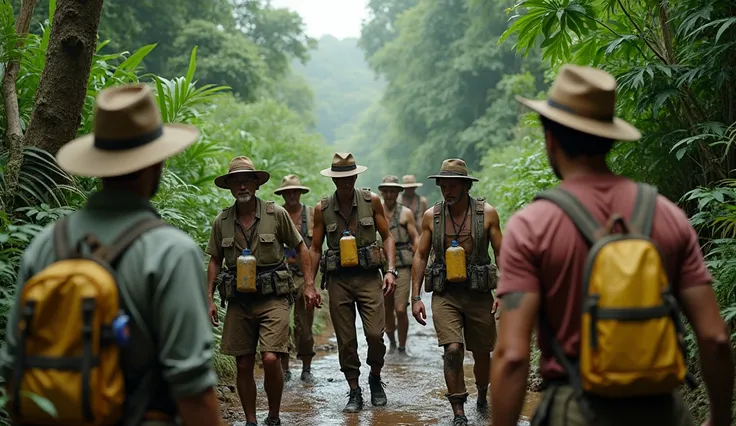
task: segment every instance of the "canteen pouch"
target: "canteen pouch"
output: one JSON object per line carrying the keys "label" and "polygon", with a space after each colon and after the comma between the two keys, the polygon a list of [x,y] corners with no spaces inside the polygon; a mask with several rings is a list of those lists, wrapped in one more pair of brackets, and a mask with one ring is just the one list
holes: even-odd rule
{"label": "canteen pouch", "polygon": [[384,266],[385,256],[382,248],[376,242],[366,247],[360,247],[358,250],[359,266],[365,269],[371,270],[380,268]]}
{"label": "canteen pouch", "polygon": [[226,302],[236,298],[236,277],[230,270],[226,269],[219,273],[215,279],[214,284],[218,292],[220,299],[220,304],[223,309],[226,305]]}
{"label": "canteen pouch", "polygon": [[275,269],[271,269],[257,274],[256,282],[258,291],[264,296],[273,294],[278,295],[287,295],[295,293],[295,289],[292,275],[288,268],[283,264]]}
{"label": "canteen pouch", "polygon": [[496,265],[491,264],[489,265],[468,265],[468,273],[470,289],[474,291],[485,292],[489,292],[496,288],[498,277]]}
{"label": "canteen pouch", "polygon": [[320,262],[320,267],[323,274],[335,272],[339,269],[339,252],[336,250],[327,249],[325,252]]}
{"label": "canteen pouch", "polygon": [[427,267],[425,271],[424,284],[425,288],[425,292],[430,292],[434,291],[441,293],[444,289],[446,278],[446,272],[445,265],[440,263],[434,263]]}
{"label": "canteen pouch", "polygon": [[411,250],[411,246],[408,244],[396,244],[395,246],[397,263],[399,267],[411,267],[413,262],[413,254]]}

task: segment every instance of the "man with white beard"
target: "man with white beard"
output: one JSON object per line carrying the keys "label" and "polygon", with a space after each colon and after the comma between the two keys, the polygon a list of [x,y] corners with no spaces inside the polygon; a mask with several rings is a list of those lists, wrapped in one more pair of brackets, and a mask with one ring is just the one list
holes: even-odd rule
{"label": "man with white beard", "polygon": [[[236,202],[221,212],[214,220],[206,252],[210,257],[207,274],[210,301],[209,313],[214,326],[219,326],[217,309],[213,299],[215,288],[219,291],[221,302],[228,304],[222,334],[221,353],[235,357],[237,366],[237,388],[248,426],[256,425],[256,389],[254,374],[256,350],[260,350],[264,372],[264,388],[268,398],[269,413],[264,422],[268,426],[280,425],[279,413],[283,388],[283,375],[280,358],[288,352],[290,306],[295,302],[296,287],[282,247],[294,248],[299,255],[301,269],[304,273],[303,299],[296,302],[305,304],[308,311],[321,305],[320,295],[316,292],[308,249],[285,209],[272,201],[265,201],[255,196],[256,190],[270,179],[267,171],[256,170],[248,157],[240,156],[232,159],[227,174],[215,178],[215,186],[230,190]],[[256,259],[256,289],[252,292],[239,292],[236,281],[236,261],[241,254],[247,254],[247,249]],[[227,269],[221,272],[223,260]]]}

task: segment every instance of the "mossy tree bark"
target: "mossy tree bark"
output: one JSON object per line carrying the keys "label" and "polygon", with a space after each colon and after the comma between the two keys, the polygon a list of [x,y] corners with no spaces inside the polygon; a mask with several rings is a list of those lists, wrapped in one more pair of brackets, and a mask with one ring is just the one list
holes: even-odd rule
{"label": "mossy tree bark", "polygon": [[58,0],[54,14],[45,66],[39,84],[34,107],[26,134],[25,144],[41,148],[55,155],[60,147],[76,136],[86,95],[92,60],[97,44],[97,32],[104,0]]}

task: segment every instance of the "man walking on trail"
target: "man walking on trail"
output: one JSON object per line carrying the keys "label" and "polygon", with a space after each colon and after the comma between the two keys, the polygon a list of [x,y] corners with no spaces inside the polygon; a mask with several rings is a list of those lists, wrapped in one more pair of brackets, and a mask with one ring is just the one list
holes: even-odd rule
{"label": "man walking on trail", "polygon": [[409,305],[412,258],[418,241],[418,236],[412,211],[395,201],[403,189],[396,176],[386,176],[378,187],[384,201],[383,206],[389,221],[389,228],[395,242],[396,262],[399,274],[396,280],[396,289],[394,294],[385,298],[386,326],[386,331],[390,344],[388,353],[392,355],[397,349],[394,332],[398,326],[398,354],[406,357],[406,345],[409,325],[407,308]]}
{"label": "man walking on trail", "polygon": [[[315,353],[313,349],[314,343],[313,331],[314,309],[308,309],[303,302],[304,274],[300,266],[300,259],[295,250],[287,249],[287,263],[294,277],[294,281],[297,292],[296,302],[293,309],[294,321],[293,333],[290,326],[290,342],[292,335],[295,345],[298,359],[302,361],[301,381],[313,383],[315,378],[311,372],[311,362]],[[302,185],[297,175],[291,174],[283,178],[279,187],[273,194],[283,196],[285,202],[283,206],[288,213],[292,221],[297,228],[307,248],[311,247],[311,242],[313,231],[314,208],[303,204],[300,200],[302,195],[308,193],[311,189]],[[282,356],[282,366],[284,373],[284,381],[289,381],[291,377],[289,366],[289,354]]]}
{"label": "man walking on trail", "polygon": [[[0,363],[5,383],[13,383],[16,358],[52,333],[50,325],[43,331],[44,319],[71,313],[85,303],[70,300],[71,286],[53,294],[55,304],[37,303],[38,315],[34,320],[35,330],[19,332],[19,316],[29,314],[20,301],[28,295],[26,285],[52,269],[57,261],[75,262],[77,242],[85,240],[91,249],[100,244],[93,255],[107,260],[116,271],[116,286],[121,308],[129,317],[129,341],[121,349],[119,362],[124,376],[125,402],[122,418],[137,425],[175,425],[180,421],[188,425],[218,425],[221,421],[218,402],[214,388],[218,379],[212,367],[213,337],[208,318],[201,250],[187,234],[163,223],[150,202],[158,189],[165,160],[183,151],[198,140],[199,132],[194,126],[163,124],[153,93],[147,85],[133,84],[103,89],[96,99],[93,135],[85,135],[64,145],[57,154],[58,165],[72,175],[102,178],[102,190],[92,193],[83,207],[42,230],[27,247],[20,264],[15,301],[8,316],[5,346],[0,354]],[[104,403],[98,400],[99,383],[93,380],[89,386],[76,384],[73,367],[66,370],[57,390],[51,389],[52,383],[37,380],[56,377],[52,371],[39,369],[33,381],[38,386],[46,386],[44,396],[50,397],[59,414],[78,416],[91,402],[82,394],[79,407],[66,398],[62,401],[53,399],[70,389],[86,389],[95,396],[94,406],[98,408],[117,398],[114,387],[105,388]],[[94,272],[90,264],[77,264],[76,282],[66,282],[79,285]],[[79,340],[60,334],[52,337],[57,352]],[[105,306],[112,306],[112,299],[106,299],[107,305],[90,305],[100,316],[109,314]],[[99,355],[100,368],[109,369],[110,351]],[[63,272],[56,266],[55,284],[48,280],[43,284],[58,285]],[[100,381],[109,376],[109,370],[95,373]],[[34,369],[30,354],[23,369]],[[46,353],[48,362],[69,360],[51,358],[52,353]],[[89,297],[101,288],[90,289],[84,296]],[[40,287],[34,286],[33,291],[38,298]],[[102,299],[82,299],[94,302]]]}
{"label": "man walking on trail", "polygon": [[[264,373],[264,387],[268,398],[269,413],[263,424],[280,425],[279,413],[283,388],[283,373],[280,357],[288,354],[289,314],[296,290],[293,278],[286,262],[284,247],[295,249],[299,256],[301,269],[304,273],[303,299],[295,302],[306,304],[307,311],[320,306],[320,296],[316,291],[307,247],[286,210],[272,201],[263,201],[255,195],[258,188],[270,179],[268,171],[256,170],[249,157],[239,156],[231,160],[228,173],[215,179],[215,186],[230,190],[236,202],[221,212],[214,220],[206,253],[211,256],[208,267],[208,284],[210,300],[210,314],[214,326],[218,326],[217,311],[213,298],[216,280],[221,300],[228,302],[222,336],[221,353],[235,357],[237,366],[237,387],[248,426],[256,425],[256,389],[254,374],[256,349],[260,349]],[[248,254],[247,248],[255,258],[257,266],[256,289],[252,292],[241,292],[236,281],[236,263],[239,256]],[[221,274],[223,260],[228,269]]]}
{"label": "man walking on trail", "polygon": [[[474,360],[474,374],[478,393],[476,407],[480,415],[486,415],[488,410],[487,394],[490,374],[490,353],[494,348],[496,336],[495,314],[496,306],[492,292],[496,285],[498,269],[489,256],[489,244],[498,260],[502,241],[499,217],[495,209],[482,198],[475,198],[468,195],[473,183],[479,179],[468,175],[466,163],[460,159],[448,159],[443,162],[439,173],[428,177],[435,180],[440,189],[444,200],[435,204],[434,208],[426,211],[422,219],[422,231],[412,270],[412,314],[420,324],[426,325],[426,310],[420,296],[420,287],[423,278],[426,292],[433,291],[432,304],[433,320],[439,346],[444,347],[444,373],[448,391],[446,395],[453,409],[455,426],[468,425],[463,406],[469,395],[465,388],[463,365],[465,348],[472,352]],[[435,254],[435,261],[427,268],[427,261],[431,248]],[[452,249],[449,260],[446,254],[448,249]]]}
{"label": "man walking on trail", "polygon": [[[344,412],[359,412],[363,407],[362,389],[359,385],[360,366],[356,330],[356,306],[361,318],[368,349],[366,362],[372,368],[368,378],[372,406],[384,406],[388,402],[380,374],[383,366],[386,349],[383,339],[385,320],[384,297],[391,296],[395,288],[395,279],[399,274],[395,268],[395,250],[384,209],[378,196],[366,188],[355,190],[355,183],[359,174],[368,169],[364,166],[357,165],[351,153],[335,153],[331,167],[321,171],[322,175],[332,178],[337,190],[330,196],[324,197],[315,210],[313,239],[310,253],[312,265],[319,264],[323,275],[323,284],[328,287],[330,314],[337,338],[340,367],[349,385],[349,399]],[[384,259],[389,266],[382,279],[379,270],[383,267]],[[383,240],[382,250],[376,240],[377,231]],[[322,256],[322,246],[326,236],[328,248]]]}
{"label": "man walking on trail", "polygon": [[[700,351],[701,370],[710,400],[710,425],[730,425],[734,373],[728,334],[711,287],[712,278],[703,261],[697,236],[683,211],[651,187],[612,173],[605,160],[615,141],[636,141],[641,135],[635,127],[614,116],[616,81],[610,74],[595,68],[563,65],[545,101],[517,99],[540,115],[550,167],[563,183],[512,216],[508,222],[501,259],[502,273],[498,291],[501,302],[498,345],[494,354],[492,401],[494,426],[516,425],[524,400],[530,356],[530,336],[535,322],[541,327],[537,335],[541,349],[540,370],[546,388],[532,425],[691,425],[695,424],[677,388],[681,383],[686,364],[680,356],[678,336],[679,305],[693,327]],[[640,302],[648,294],[654,303],[637,311],[625,306]],[[607,308],[612,292],[631,284],[628,293],[617,293],[615,308]],[[647,249],[609,251],[615,244],[636,244]],[[591,257],[598,262],[591,270],[587,264],[591,244],[602,237]],[[618,223],[625,234],[632,230],[628,237],[610,235]],[[615,385],[623,398],[609,398]],[[637,388],[623,391],[630,383],[637,383]],[[595,359],[596,370],[590,370],[591,358]],[[581,328],[581,316],[590,327]],[[647,259],[634,257],[649,252]],[[644,239],[648,235],[657,248]],[[667,373],[675,365],[677,374]],[[589,293],[594,287],[599,295]]]}
{"label": "man walking on trail", "polygon": [[[402,179],[402,187],[404,188],[404,192],[399,195],[396,202],[405,206],[411,210],[414,216],[415,223],[420,224],[424,213],[428,207],[428,202],[427,198],[416,193],[416,189],[423,186],[423,183],[417,183],[415,175],[405,175]],[[421,235],[421,228],[417,230]]]}

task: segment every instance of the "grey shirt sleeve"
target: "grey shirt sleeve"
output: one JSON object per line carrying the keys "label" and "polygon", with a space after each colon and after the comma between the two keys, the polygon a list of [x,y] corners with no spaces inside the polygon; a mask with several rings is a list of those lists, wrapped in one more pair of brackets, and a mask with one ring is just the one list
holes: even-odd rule
{"label": "grey shirt sleeve", "polygon": [[205,274],[202,268],[202,253],[194,243],[173,245],[160,263],[160,275],[154,278],[158,282],[152,283],[156,289],[153,299],[154,312],[152,330],[158,345],[156,349],[160,363],[163,369],[163,378],[169,382],[173,397],[177,399],[196,395],[217,384],[217,377],[212,367],[214,354],[213,331],[208,317]]}

